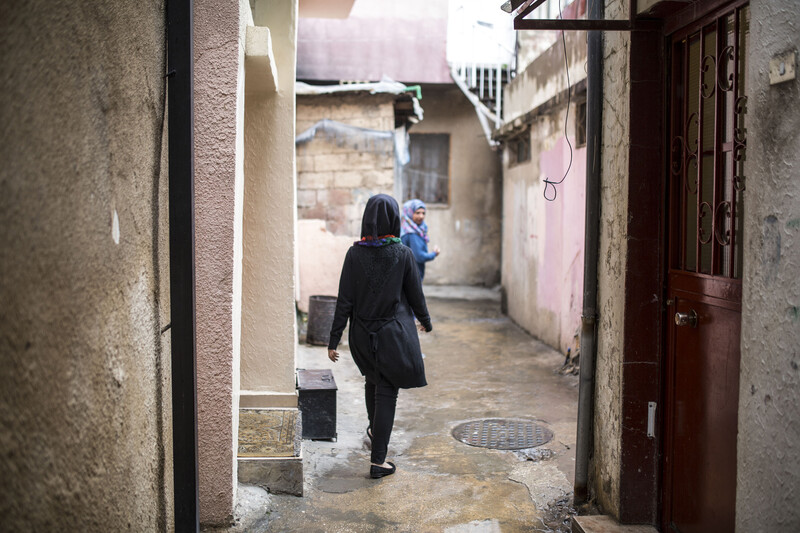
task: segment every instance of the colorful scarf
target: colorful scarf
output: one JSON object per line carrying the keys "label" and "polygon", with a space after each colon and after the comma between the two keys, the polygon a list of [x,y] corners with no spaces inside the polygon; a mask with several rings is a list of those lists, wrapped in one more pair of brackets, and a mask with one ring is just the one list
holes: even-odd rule
{"label": "colorful scarf", "polygon": [[423,238],[425,242],[429,242],[428,231],[428,225],[423,221],[422,224],[418,225],[413,221],[413,215],[415,211],[421,208],[426,209],[425,203],[418,199],[413,199],[403,203],[401,226],[401,236],[408,234],[416,234]]}
{"label": "colorful scarf", "polygon": [[372,247],[379,247],[399,243],[401,242],[401,239],[396,237],[393,235],[386,235],[378,237],[378,239],[374,239],[371,237],[362,237],[360,241],[355,241],[353,245],[358,245]]}

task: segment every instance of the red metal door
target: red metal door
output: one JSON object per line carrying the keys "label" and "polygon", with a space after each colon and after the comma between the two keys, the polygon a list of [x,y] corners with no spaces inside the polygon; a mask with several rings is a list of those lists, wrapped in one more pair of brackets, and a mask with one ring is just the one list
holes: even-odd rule
{"label": "red metal door", "polygon": [[734,531],[737,423],[740,349],[742,244],[745,180],[742,172],[746,140],[745,60],[748,43],[749,9],[741,2],[698,21],[671,36],[670,109],[670,170],[668,312],[670,316],[667,338],[663,506],[662,524],[665,531],[714,533]]}

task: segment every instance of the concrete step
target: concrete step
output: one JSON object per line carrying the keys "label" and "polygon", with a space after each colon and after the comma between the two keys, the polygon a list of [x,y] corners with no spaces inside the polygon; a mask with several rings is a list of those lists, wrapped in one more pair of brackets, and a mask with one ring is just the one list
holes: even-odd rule
{"label": "concrete step", "polygon": [[238,456],[238,482],[262,487],[272,493],[281,493],[303,496],[302,432],[301,417],[297,408],[241,408],[239,413]]}
{"label": "concrete step", "polygon": [[648,525],[622,525],[618,523],[610,517],[605,515],[595,515],[593,516],[576,516],[572,517],[572,533],[658,533],[657,529]]}

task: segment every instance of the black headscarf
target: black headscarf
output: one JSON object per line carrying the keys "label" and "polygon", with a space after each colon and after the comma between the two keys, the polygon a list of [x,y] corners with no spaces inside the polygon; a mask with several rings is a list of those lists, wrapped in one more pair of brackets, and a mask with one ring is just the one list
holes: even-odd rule
{"label": "black headscarf", "polygon": [[383,194],[378,194],[369,199],[365,208],[362,220],[361,237],[376,240],[380,237],[387,235],[392,235],[399,238],[401,226],[401,220],[399,214],[399,208],[395,199],[390,196]]}

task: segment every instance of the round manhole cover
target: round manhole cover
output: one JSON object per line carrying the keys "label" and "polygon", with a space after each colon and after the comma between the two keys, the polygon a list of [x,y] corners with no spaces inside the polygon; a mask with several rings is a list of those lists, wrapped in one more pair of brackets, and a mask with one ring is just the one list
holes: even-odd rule
{"label": "round manhole cover", "polygon": [[513,450],[536,447],[549,442],[553,437],[552,431],[529,420],[517,419],[498,419],[494,418],[469,421],[458,425],[452,431],[454,438],[468,445],[495,449]]}

